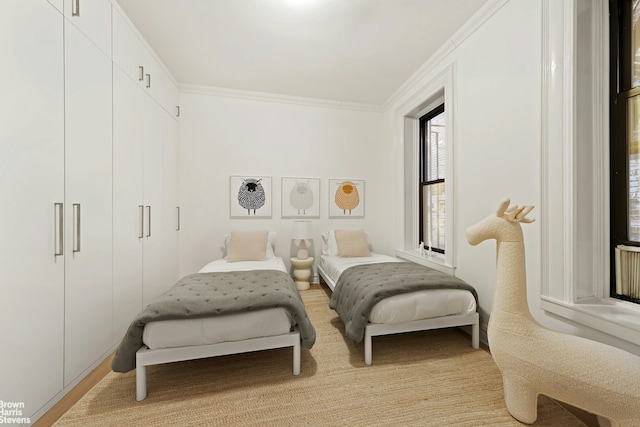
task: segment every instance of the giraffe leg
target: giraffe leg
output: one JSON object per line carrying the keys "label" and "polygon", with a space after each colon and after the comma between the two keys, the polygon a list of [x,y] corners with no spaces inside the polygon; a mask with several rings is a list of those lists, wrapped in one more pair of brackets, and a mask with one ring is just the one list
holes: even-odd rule
{"label": "giraffe leg", "polygon": [[531,383],[525,379],[517,375],[513,375],[503,372],[503,380],[506,406],[510,414],[519,421],[528,424],[534,423],[537,418],[537,392]]}

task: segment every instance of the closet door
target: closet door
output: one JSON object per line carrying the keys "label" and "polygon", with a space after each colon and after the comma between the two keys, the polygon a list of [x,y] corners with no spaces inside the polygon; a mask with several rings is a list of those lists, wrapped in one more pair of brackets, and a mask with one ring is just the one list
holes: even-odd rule
{"label": "closet door", "polygon": [[165,214],[168,219],[166,229],[165,260],[166,276],[169,283],[164,286],[170,286],[179,279],[179,256],[178,251],[179,243],[178,239],[179,229],[179,215],[178,208],[179,204],[178,189],[178,122],[167,113],[164,122],[165,130],[164,153],[164,192]]}
{"label": "closet door", "polygon": [[65,246],[65,386],[71,382],[88,368],[108,350],[112,342],[112,67],[111,60],[99,50],[74,26],[65,24]]}
{"label": "closet door", "polygon": [[64,14],[70,24],[75,26],[87,37],[105,54],[110,57],[111,53],[111,3],[107,0],[64,0]]}
{"label": "closet door", "polygon": [[163,197],[163,163],[165,131],[162,124],[166,113],[160,107],[151,96],[145,96],[144,118],[145,123],[143,181],[144,207],[143,287],[143,306],[147,305],[150,301],[164,292],[168,279],[164,272],[164,245],[165,233]]}
{"label": "closet door", "polygon": [[165,71],[161,63],[157,60],[155,55],[149,49],[144,49],[143,53],[144,71],[144,87],[148,92],[165,111],[175,118],[177,112],[176,107],[178,104],[178,99],[179,93],[177,88],[173,81]]}
{"label": "closet door", "polygon": [[145,71],[143,55],[144,49],[143,43],[137,36],[133,29],[129,26],[125,19],[114,9],[112,18],[113,22],[113,61],[119,67],[134,81],[142,88],[145,78]]}
{"label": "closet door", "polygon": [[4,299],[0,313],[0,322],[2,326],[0,360],[0,399],[9,402],[21,402],[25,404],[24,417],[30,417],[62,389],[63,339],[64,257],[53,255],[61,251],[61,211],[53,206],[64,201],[64,178],[63,17],[53,6],[45,1],[3,0],[0,4],[0,54],[3,60],[0,70],[0,199],[0,282]]}
{"label": "closet door", "polygon": [[147,96],[131,77],[115,65],[113,71],[113,100],[114,104],[113,131],[113,256],[113,325],[115,343],[121,339],[133,318],[142,308],[142,279],[144,228],[143,220],[144,210],[143,187],[143,141],[145,133],[144,107]]}

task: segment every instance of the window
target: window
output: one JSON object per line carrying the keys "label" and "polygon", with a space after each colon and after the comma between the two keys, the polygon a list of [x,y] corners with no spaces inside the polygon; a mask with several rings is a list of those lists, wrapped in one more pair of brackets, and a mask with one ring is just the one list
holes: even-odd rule
{"label": "window", "polygon": [[445,179],[446,155],[446,134],[444,105],[443,103],[420,118],[419,122],[420,140],[420,161],[419,206],[420,210],[419,233],[419,241],[424,243],[425,248],[429,248],[435,252],[444,253],[446,246],[445,234],[446,226]]}
{"label": "window", "polygon": [[568,320],[570,324],[583,325],[579,330],[590,338],[609,343],[632,352],[637,352],[640,344],[640,305],[610,296],[611,269],[616,267],[610,255],[612,201],[610,179],[611,174],[610,137],[610,74],[614,72],[609,63],[610,29],[609,2],[600,0],[578,0],[574,2],[543,0],[542,5],[542,132],[541,163],[542,179],[540,208],[538,215],[541,232],[540,308],[554,316]]}
{"label": "window", "polygon": [[[397,107],[395,117],[400,140],[402,144],[403,166],[403,209],[398,212],[398,220],[402,225],[401,246],[395,250],[397,256],[429,267],[450,275],[455,275],[455,259],[456,251],[455,242],[456,230],[455,181],[456,159],[454,155],[456,138],[455,95],[454,84],[455,64],[449,64],[427,82],[404,103]],[[424,225],[423,216],[436,226],[431,232],[432,252],[420,251],[419,246],[422,241],[428,249],[430,235],[427,231],[431,228]],[[436,181],[430,190],[434,197],[423,197],[423,177],[425,183]],[[429,146],[435,150],[427,159],[435,161],[433,167],[423,160],[423,153],[430,153]],[[436,200],[439,196],[439,203],[434,203],[425,208],[423,198]],[[422,138],[425,128],[428,138]],[[431,121],[428,126],[424,121]],[[440,185],[440,192],[435,191]],[[437,136],[430,133],[439,132]]]}
{"label": "window", "polygon": [[611,268],[610,297],[640,303],[640,277],[635,277],[634,271],[640,266],[640,258],[638,252],[640,245],[640,91],[640,0],[612,0],[610,4],[610,146],[611,172],[610,186],[611,200],[611,246],[610,251],[612,263],[617,268]]}

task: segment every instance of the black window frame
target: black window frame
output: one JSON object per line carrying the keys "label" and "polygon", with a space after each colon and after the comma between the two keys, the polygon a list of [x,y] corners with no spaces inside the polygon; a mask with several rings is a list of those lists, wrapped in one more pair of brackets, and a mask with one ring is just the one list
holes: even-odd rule
{"label": "black window frame", "polygon": [[[419,118],[419,137],[420,159],[419,195],[419,235],[418,241],[423,243],[424,237],[424,211],[423,207],[424,203],[423,197],[424,187],[436,184],[440,184],[445,182],[444,178],[433,180],[428,180],[428,159],[426,158],[428,151],[426,149],[425,126],[428,121],[445,112],[445,104],[443,103],[434,108],[424,115]],[[445,253],[445,248],[433,247],[430,250],[443,254]],[[426,248],[427,242],[424,242]]]}
{"label": "black window frame", "polygon": [[633,12],[631,0],[609,0],[610,46],[610,136],[609,146],[610,150],[610,203],[610,297],[640,304],[640,300],[616,293],[615,250],[617,245],[640,246],[640,242],[629,241],[628,198],[629,193],[628,182],[628,146],[627,142],[628,122],[628,99],[640,94],[640,87],[632,88],[632,79],[631,67],[633,59],[631,44],[632,38],[631,17]]}

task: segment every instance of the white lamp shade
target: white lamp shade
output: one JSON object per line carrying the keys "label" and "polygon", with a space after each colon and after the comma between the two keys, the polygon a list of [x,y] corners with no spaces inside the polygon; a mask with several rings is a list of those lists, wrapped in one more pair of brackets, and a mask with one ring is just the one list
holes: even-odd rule
{"label": "white lamp shade", "polygon": [[292,234],[292,238],[299,247],[297,255],[297,259],[307,259],[308,255],[307,244],[308,244],[307,240],[313,238],[313,233],[312,226],[310,221],[294,221],[293,224]]}
{"label": "white lamp shade", "polygon": [[292,239],[297,240],[305,240],[313,238],[313,234],[312,225],[311,221],[293,221],[292,235]]}

